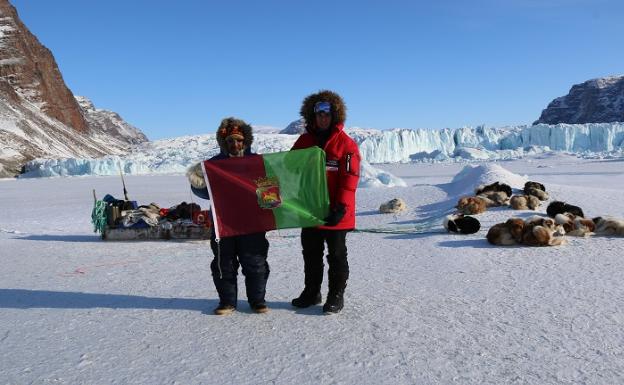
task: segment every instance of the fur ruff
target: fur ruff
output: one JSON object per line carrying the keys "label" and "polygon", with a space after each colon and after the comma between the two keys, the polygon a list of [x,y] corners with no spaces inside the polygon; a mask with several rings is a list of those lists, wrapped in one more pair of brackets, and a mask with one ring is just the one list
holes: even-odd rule
{"label": "fur ruff", "polygon": [[233,117],[229,117],[222,120],[219,127],[216,132],[216,139],[222,153],[227,154],[228,152],[226,141],[228,134],[236,127],[242,131],[244,139],[243,143],[246,149],[251,148],[254,139],[253,136],[252,127],[244,121]]}
{"label": "fur ruff", "polygon": [[201,189],[205,188],[206,186],[202,168],[200,162],[188,168],[186,175],[190,183],[194,188]]}
{"label": "fur ruff", "polygon": [[346,113],[347,109],[343,99],[335,92],[327,90],[323,90],[308,96],[303,100],[300,111],[300,115],[304,118],[306,130],[310,133],[314,131],[313,125],[315,124],[315,118],[314,107],[316,103],[322,101],[331,103],[332,108],[331,112],[332,116],[332,126],[345,123],[347,117]]}

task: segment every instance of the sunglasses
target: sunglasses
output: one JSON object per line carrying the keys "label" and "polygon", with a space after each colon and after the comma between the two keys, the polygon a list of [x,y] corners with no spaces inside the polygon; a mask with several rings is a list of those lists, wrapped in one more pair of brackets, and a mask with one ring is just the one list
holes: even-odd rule
{"label": "sunglasses", "polygon": [[314,107],[314,112],[315,114],[322,113],[330,114],[331,110],[331,104],[328,102],[317,102]]}

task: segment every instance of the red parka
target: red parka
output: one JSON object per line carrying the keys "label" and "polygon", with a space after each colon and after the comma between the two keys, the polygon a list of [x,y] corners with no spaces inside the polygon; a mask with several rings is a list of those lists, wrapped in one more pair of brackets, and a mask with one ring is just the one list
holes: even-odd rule
{"label": "red parka", "polygon": [[[323,149],[326,154],[326,167],[330,204],[332,209],[336,208],[338,204],[344,205],[346,212],[341,221],[335,226],[319,226],[320,229],[339,230],[351,230],[355,228],[355,194],[359,179],[361,158],[357,144],[343,131],[344,124],[340,123],[335,125],[331,130],[329,137]],[[317,139],[313,134],[306,132],[300,136],[294,144],[292,149],[301,149],[319,145]]]}

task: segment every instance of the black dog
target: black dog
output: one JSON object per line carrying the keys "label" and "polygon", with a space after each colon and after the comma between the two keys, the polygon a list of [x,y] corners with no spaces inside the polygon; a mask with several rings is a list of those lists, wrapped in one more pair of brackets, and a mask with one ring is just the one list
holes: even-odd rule
{"label": "black dog", "polygon": [[480,227],[480,222],[476,218],[469,216],[465,216],[462,214],[457,214],[453,215],[447,215],[443,223],[444,226],[447,231],[452,232],[464,234],[473,234],[479,231]]}
{"label": "black dog", "polygon": [[497,182],[495,182],[489,185],[484,185],[478,186],[475,190],[475,195],[477,195],[490,191],[497,191],[495,192],[501,191],[506,193],[508,198],[512,196],[512,190],[510,186],[506,184]]}
{"label": "black dog", "polygon": [[583,211],[580,207],[568,204],[564,202],[560,201],[554,201],[549,204],[546,211],[548,216],[554,218],[557,214],[570,213],[576,216],[584,217]]}

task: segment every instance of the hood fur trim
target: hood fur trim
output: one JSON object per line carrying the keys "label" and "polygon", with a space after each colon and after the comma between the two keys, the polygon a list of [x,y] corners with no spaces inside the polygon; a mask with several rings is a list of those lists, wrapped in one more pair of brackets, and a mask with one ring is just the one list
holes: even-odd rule
{"label": "hood fur trim", "polygon": [[226,139],[236,126],[243,133],[244,139],[244,143],[247,152],[250,149],[254,139],[252,131],[252,127],[244,121],[240,119],[233,117],[230,117],[223,119],[216,133],[216,138],[222,153],[228,154]]}
{"label": "hood fur trim", "polygon": [[332,107],[332,127],[338,124],[343,124],[346,120],[346,113],[347,109],[342,98],[335,92],[327,90],[323,90],[308,96],[303,100],[300,111],[300,115],[304,118],[305,126],[308,131],[313,131],[315,122],[314,105],[318,102],[324,101],[330,103]]}
{"label": "hood fur trim", "polygon": [[201,161],[188,168],[186,175],[189,180],[190,184],[197,189],[201,189],[206,188],[206,185],[201,165]]}

